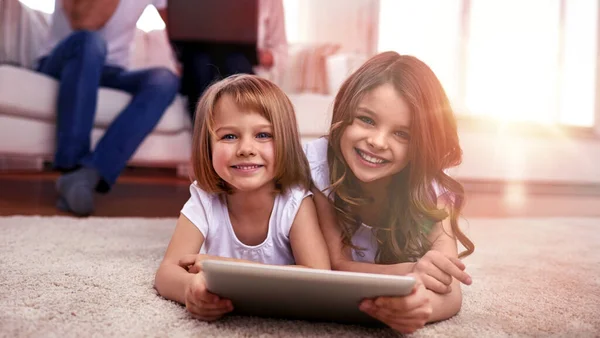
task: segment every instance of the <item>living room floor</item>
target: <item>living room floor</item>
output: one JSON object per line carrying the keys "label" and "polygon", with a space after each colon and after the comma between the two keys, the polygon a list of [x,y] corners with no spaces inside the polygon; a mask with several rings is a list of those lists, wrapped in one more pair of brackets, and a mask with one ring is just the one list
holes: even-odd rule
{"label": "living room floor", "polygon": [[[463,217],[600,217],[600,186],[532,183],[464,181],[467,202],[463,211]],[[176,217],[189,196],[189,179],[178,178],[172,169],[127,168],[117,183],[109,193],[104,195],[97,194],[94,216],[105,217]],[[0,215],[68,215],[55,208],[56,193],[54,187],[54,183],[59,174],[48,170],[40,172],[0,172]]]}

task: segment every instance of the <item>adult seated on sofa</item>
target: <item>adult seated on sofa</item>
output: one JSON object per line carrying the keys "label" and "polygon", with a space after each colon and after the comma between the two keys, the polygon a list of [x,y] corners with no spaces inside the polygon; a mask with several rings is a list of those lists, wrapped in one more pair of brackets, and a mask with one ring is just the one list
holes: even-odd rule
{"label": "adult seated on sofa", "polygon": [[[266,78],[276,83],[280,83],[288,57],[288,45],[285,28],[283,0],[258,0],[257,5],[258,14],[257,53],[256,60],[258,64],[254,67],[251,59],[245,54],[230,46],[222,47],[217,44],[211,45],[210,51],[203,50],[197,43],[190,41],[172,41],[182,67],[182,85],[181,90],[182,94],[188,97],[188,110],[193,121],[195,117],[196,105],[204,91],[214,82],[234,74],[256,74]],[[166,23],[168,19],[165,12],[159,11],[163,19]]]}
{"label": "adult seated on sofa", "polygon": [[[166,7],[166,0],[57,0],[52,18],[48,40],[39,62],[38,71],[53,77],[60,81],[57,105],[55,167],[63,172],[56,185],[59,196],[57,207],[79,216],[87,216],[94,211],[94,191],[107,192],[114,183],[139,145],[153,129],[178,92],[179,78],[166,68],[156,68],[134,71],[127,71],[130,46],[133,41],[137,21],[147,5],[152,4],[159,9]],[[89,146],[95,114],[99,86],[122,90],[132,94],[131,101],[111,124],[92,152]]]}

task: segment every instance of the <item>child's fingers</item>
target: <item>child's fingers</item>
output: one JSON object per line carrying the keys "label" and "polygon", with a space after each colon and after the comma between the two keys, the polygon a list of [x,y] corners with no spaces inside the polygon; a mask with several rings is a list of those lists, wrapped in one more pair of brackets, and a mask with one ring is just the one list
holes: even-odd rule
{"label": "child's fingers", "polygon": [[229,308],[233,309],[233,306],[230,300],[226,299],[220,299],[216,302],[201,302],[199,303],[203,308],[212,310],[215,309],[229,309]]}
{"label": "child's fingers", "polygon": [[418,329],[423,327],[426,323],[428,317],[416,317],[414,316],[406,318],[405,319],[404,315],[384,308],[375,306],[375,307],[369,309],[366,313],[396,330],[403,333],[409,333],[413,332]]}
{"label": "child's fingers", "polygon": [[455,257],[448,257],[459,269],[464,271],[466,268],[465,264],[459,259]]}
{"label": "child's fingers", "polygon": [[453,280],[452,276],[439,268],[436,265],[432,264],[427,271],[424,271],[427,275],[432,277],[437,280],[441,283],[446,286],[451,285]]}
{"label": "child's fingers", "polygon": [[451,285],[447,285],[441,282],[437,279],[429,275],[422,275],[421,278],[426,289],[430,290],[439,294],[444,294],[448,293],[452,291]]}
{"label": "child's fingers", "polygon": [[204,286],[203,288],[198,290],[194,295],[196,299],[200,302],[207,303],[211,303],[215,304],[220,302],[218,301],[223,301],[218,296],[214,294],[209,292]]}
{"label": "child's fingers", "polygon": [[388,309],[392,312],[400,313],[404,313],[411,310],[419,307],[429,300],[421,294],[417,293],[418,294],[412,294],[408,296],[398,297],[379,297],[375,299],[374,304],[377,307]]}
{"label": "child's fingers", "polygon": [[205,303],[201,302],[197,303],[189,302],[186,305],[186,309],[191,313],[195,315],[199,318],[205,320],[209,320],[212,318],[218,318],[229,312],[233,311],[233,307],[229,301],[224,302],[216,303]]}
{"label": "child's fingers", "polygon": [[188,266],[192,265],[195,263],[197,254],[186,254],[179,260],[178,265],[186,269],[188,268]]}
{"label": "child's fingers", "polygon": [[200,264],[195,264],[190,266],[188,272],[191,273],[199,273],[201,270],[200,266],[198,265]]}
{"label": "child's fingers", "polygon": [[208,311],[205,310],[200,308],[193,309],[195,310],[187,309],[194,318],[206,321],[213,321],[219,319],[224,316],[227,312],[228,311],[216,311],[212,310]]}
{"label": "child's fingers", "polygon": [[377,308],[383,308],[398,314],[402,314],[424,305],[428,300],[424,293],[416,291],[409,295],[396,297],[378,297],[375,299],[365,299],[360,304],[360,308],[363,312]]}
{"label": "child's fingers", "polygon": [[[465,272],[459,268],[451,258],[445,257],[445,259],[436,259],[433,263],[441,270],[450,275],[454,277],[458,280],[467,285],[471,285],[471,277]],[[461,265],[463,264],[461,261]]]}
{"label": "child's fingers", "polygon": [[192,287],[192,296],[194,303],[199,304],[200,302],[207,303],[215,303],[219,302],[220,298],[216,295],[208,291],[206,287],[204,277],[202,273],[200,273],[194,276],[194,284]]}

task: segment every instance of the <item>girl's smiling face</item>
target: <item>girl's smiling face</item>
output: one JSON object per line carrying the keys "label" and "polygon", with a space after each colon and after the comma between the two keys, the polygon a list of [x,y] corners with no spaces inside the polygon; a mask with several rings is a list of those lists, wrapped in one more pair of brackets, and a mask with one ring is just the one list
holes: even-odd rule
{"label": "girl's smiling face", "polygon": [[410,137],[411,113],[409,106],[391,84],[384,84],[366,93],[353,113],[353,121],[351,125],[347,126],[341,136],[340,143],[341,152],[348,166],[359,180],[364,183],[379,182],[384,184],[408,165],[408,149]]}
{"label": "girl's smiling face", "polygon": [[235,191],[252,191],[270,184],[274,187],[275,167],[275,148],[273,140],[273,128],[271,123],[264,117],[257,112],[245,110],[238,107],[228,95],[224,95],[218,101],[215,108],[214,129],[216,135],[211,138],[212,156],[212,162],[215,172]]}

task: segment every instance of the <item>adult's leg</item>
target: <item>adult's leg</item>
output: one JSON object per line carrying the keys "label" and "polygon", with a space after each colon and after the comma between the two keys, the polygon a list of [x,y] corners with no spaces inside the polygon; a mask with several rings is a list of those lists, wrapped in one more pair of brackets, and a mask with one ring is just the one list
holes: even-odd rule
{"label": "adult's leg", "polygon": [[80,160],[90,152],[90,135],[94,121],[98,89],[107,51],[105,42],[98,33],[87,31],[79,31],[72,34],[56,46],[52,52],[41,61],[38,70],[43,73],[53,77],[60,81],[57,103],[56,130],[56,150],[54,160],[54,166],[59,169],[70,170],[76,168]]}
{"label": "adult's leg", "polygon": [[219,78],[219,67],[214,63],[213,59],[208,53],[200,51],[194,50],[191,48],[185,51],[184,56],[184,60],[183,71],[184,75],[187,79],[186,84],[188,86],[187,90],[188,100],[188,111],[190,115],[193,122],[196,117],[195,115],[196,107],[201,96],[208,87]]}
{"label": "adult's leg", "polygon": [[236,74],[254,74],[253,68],[249,60],[244,54],[240,53],[231,53],[226,56],[225,60],[225,64],[224,77]]}
{"label": "adult's leg", "polygon": [[99,190],[106,191],[112,186],[126,165],[130,158],[144,139],[154,128],[177,94],[179,86],[179,78],[167,68],[156,68],[134,71],[125,71],[115,67],[106,66],[101,82],[102,86],[113,88],[125,91],[132,95],[131,101],[125,108],[112,122],[92,153],[88,154],[81,162],[82,166],[95,168],[99,173],[102,179]]}
{"label": "adult's leg", "polygon": [[81,160],[90,153],[90,136],[94,121],[98,89],[107,51],[106,43],[99,34],[89,31],[79,31],[72,34],[56,46],[52,52],[41,60],[38,71],[53,77],[60,81],[57,103],[56,130],[56,149],[53,163],[56,168],[67,173],[62,175],[58,180],[56,186],[60,196],[57,204],[59,208],[82,216],[90,214],[93,210],[94,189],[98,181],[98,173],[92,168],[78,168]]}

